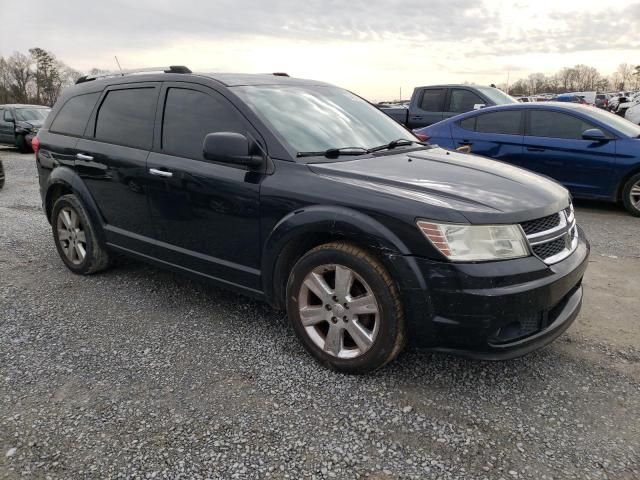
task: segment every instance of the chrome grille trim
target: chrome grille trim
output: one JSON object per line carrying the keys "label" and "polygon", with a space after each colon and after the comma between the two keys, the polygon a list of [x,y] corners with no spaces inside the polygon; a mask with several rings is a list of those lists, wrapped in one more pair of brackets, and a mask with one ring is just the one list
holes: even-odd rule
{"label": "chrome grille trim", "polygon": [[[531,252],[536,256],[549,265],[562,261],[574,252],[577,249],[579,236],[573,206],[571,203],[570,206],[558,213],[559,222],[558,226],[545,231],[535,233],[526,236]],[[549,257],[542,257],[536,253],[536,247],[540,247],[556,241],[561,238],[565,238],[565,248],[560,252]],[[538,250],[544,250],[539,248]]]}

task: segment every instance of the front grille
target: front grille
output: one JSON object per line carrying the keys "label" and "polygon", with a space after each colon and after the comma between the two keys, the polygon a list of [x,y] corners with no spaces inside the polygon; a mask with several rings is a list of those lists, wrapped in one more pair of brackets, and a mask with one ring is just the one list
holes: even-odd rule
{"label": "front grille", "polygon": [[556,213],[549,216],[526,222],[523,222],[521,225],[526,235],[531,235],[545,231],[559,226],[560,222],[560,216]]}
{"label": "front grille", "polygon": [[577,245],[576,238],[578,234],[574,216],[573,208],[570,206],[558,213],[537,219],[521,223],[521,226],[526,235],[528,241],[534,254],[547,263],[551,264],[562,260],[571,254]]}
{"label": "front grille", "polygon": [[543,259],[549,258],[562,252],[566,247],[566,242],[564,237],[560,238],[550,242],[534,246],[533,250],[535,254]]}

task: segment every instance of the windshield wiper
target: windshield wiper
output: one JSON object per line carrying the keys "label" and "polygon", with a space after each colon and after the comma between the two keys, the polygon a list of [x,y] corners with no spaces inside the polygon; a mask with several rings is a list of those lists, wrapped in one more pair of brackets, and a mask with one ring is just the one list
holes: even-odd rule
{"label": "windshield wiper", "polygon": [[298,152],[296,157],[303,157],[324,156],[328,158],[337,158],[343,155],[352,155],[350,156],[363,155],[369,153],[369,150],[362,147],[343,147],[341,148],[331,148],[324,151],[316,152]]}
{"label": "windshield wiper", "polygon": [[414,144],[425,146],[430,146],[429,144],[415,140],[405,139],[400,139],[394,140],[386,144],[374,147],[368,149],[363,147],[352,147],[332,148],[324,151],[312,152],[298,152],[296,157],[303,157],[324,156],[328,158],[337,158],[343,155],[349,155],[354,156],[367,154],[385,150],[390,150],[400,146],[406,146]]}

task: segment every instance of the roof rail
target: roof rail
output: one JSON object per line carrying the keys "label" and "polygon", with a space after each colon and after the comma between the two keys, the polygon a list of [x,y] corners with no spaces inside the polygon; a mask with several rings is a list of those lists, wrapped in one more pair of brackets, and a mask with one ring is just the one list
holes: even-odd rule
{"label": "roof rail", "polygon": [[152,67],[140,69],[122,70],[124,71],[110,72],[93,75],[86,75],[79,78],[75,83],[78,84],[102,78],[122,76],[156,72],[188,74],[193,72],[188,67],[184,66],[175,66],[161,67]]}
{"label": "roof rail", "polygon": [[284,72],[275,72],[271,75],[285,77],[290,77],[290,75],[288,73]]}

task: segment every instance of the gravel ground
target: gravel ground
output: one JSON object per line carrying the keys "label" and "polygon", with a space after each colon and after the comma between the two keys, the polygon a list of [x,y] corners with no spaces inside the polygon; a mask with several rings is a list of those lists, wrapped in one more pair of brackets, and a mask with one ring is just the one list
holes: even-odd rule
{"label": "gravel ground", "polygon": [[[7,184],[0,197],[0,477],[77,478],[298,478],[579,479],[640,479],[640,363],[637,290],[627,285],[640,281],[639,241],[640,222],[617,208],[593,204],[578,204],[578,217],[594,245],[595,275],[586,281],[586,290],[606,304],[599,306],[623,323],[628,332],[620,343],[587,324],[599,321],[584,310],[575,326],[551,346],[522,359],[499,363],[478,362],[411,350],[377,374],[358,377],[339,375],[320,368],[307,356],[279,314],[264,305],[128,260],[100,275],[81,277],[69,273],[57,256],[48,225],[40,209],[33,157],[0,149],[7,173]],[[612,264],[629,289],[620,299],[604,289]]]}

